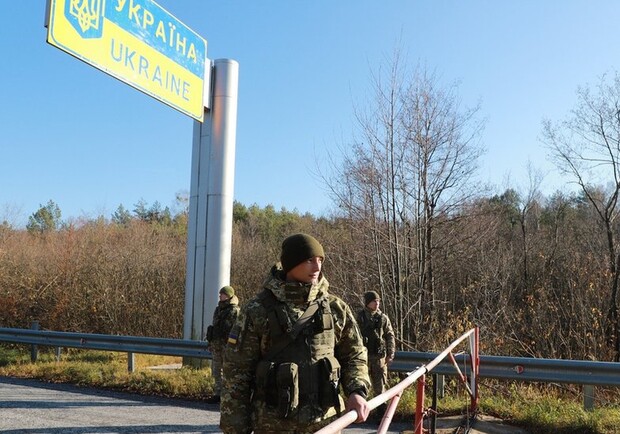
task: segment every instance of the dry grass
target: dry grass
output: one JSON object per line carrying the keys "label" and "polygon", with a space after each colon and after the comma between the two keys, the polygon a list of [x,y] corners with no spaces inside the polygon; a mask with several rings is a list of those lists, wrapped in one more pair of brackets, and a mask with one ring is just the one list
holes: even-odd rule
{"label": "dry grass", "polygon": [[15,348],[11,349],[1,348],[0,353],[0,375],[23,378],[31,378],[49,382],[74,384],[93,387],[125,391],[142,394],[190,399],[201,399],[212,394],[213,384],[210,369],[197,369],[186,367],[170,370],[154,370],[149,367],[181,363],[181,358],[175,357],[136,354],[134,364],[134,372],[128,372],[127,355],[123,353],[75,350],[68,351],[62,355],[60,361],[56,361],[55,354],[43,352],[36,363],[31,363],[29,353]]}
{"label": "dry grass", "polygon": [[[620,426],[620,391],[613,389],[597,389],[596,409],[589,411],[584,410],[580,388],[555,385],[503,382],[484,379],[480,385],[480,398],[479,407],[480,413],[498,418],[513,426],[521,427],[531,433],[542,434],[617,434]],[[444,398],[438,400],[439,417],[458,415],[466,416],[470,396],[454,382],[449,382],[446,388]],[[415,387],[411,387],[403,394],[396,415],[409,421],[415,410]],[[426,406],[431,407],[431,391],[427,391]]]}

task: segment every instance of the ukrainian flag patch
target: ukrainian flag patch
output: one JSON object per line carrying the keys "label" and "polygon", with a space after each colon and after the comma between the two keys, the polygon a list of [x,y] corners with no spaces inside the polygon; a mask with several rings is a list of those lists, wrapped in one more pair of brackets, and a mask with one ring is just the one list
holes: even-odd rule
{"label": "ukrainian flag patch", "polygon": [[235,333],[231,332],[228,337],[228,344],[235,345],[236,345],[238,339],[238,335]]}

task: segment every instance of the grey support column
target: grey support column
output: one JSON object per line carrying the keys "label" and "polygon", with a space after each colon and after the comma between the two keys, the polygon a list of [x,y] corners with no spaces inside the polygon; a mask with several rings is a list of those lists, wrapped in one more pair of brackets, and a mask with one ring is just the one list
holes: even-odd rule
{"label": "grey support column", "polygon": [[205,111],[205,118],[203,124],[195,120],[194,125],[188,230],[187,261],[184,330],[184,339],[201,340],[217,306],[219,289],[230,283],[233,202],[239,65],[236,61],[228,59],[218,59],[213,62],[210,109]]}

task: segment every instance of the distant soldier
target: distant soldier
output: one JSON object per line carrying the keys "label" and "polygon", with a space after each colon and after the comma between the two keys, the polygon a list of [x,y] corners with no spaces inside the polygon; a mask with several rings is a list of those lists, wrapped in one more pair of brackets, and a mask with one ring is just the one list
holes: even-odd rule
{"label": "distant soldier", "polygon": [[[345,302],[328,292],[328,282],[321,272],[325,255],[321,244],[309,234],[294,234],[283,241],[280,262],[273,266],[261,292],[244,307],[229,336],[225,357],[220,426],[225,434],[269,433],[290,434],[313,433],[330,422],[343,411],[356,410],[359,423],[367,419],[370,409],[365,398],[370,386],[365,349],[353,314]],[[346,405],[340,394],[341,387],[346,398]]]}
{"label": "distant soldier", "polygon": [[214,394],[205,401],[208,403],[220,403],[220,398],[222,385],[221,376],[223,361],[224,350],[229,333],[238,316],[239,310],[239,302],[232,286],[223,286],[219,292],[219,301],[214,313],[212,324],[207,329],[208,350],[212,352],[212,374],[215,381],[214,390]]}
{"label": "distant soldier", "polygon": [[365,345],[368,351],[368,359],[369,373],[373,390],[375,396],[383,393],[386,389],[388,378],[388,365],[393,361],[395,353],[395,335],[390,321],[387,315],[381,312],[380,308],[380,298],[377,292],[373,291],[369,291],[364,294],[364,298],[365,308],[358,312],[357,320],[362,333]]}

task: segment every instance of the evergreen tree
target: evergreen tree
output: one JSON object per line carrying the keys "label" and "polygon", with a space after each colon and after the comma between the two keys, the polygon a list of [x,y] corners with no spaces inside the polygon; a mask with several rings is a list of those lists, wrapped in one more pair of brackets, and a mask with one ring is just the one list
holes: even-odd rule
{"label": "evergreen tree", "polygon": [[131,216],[130,212],[121,204],[120,204],[116,211],[112,214],[112,222],[121,225],[126,225],[130,222],[132,217]]}
{"label": "evergreen tree", "polygon": [[50,199],[45,206],[41,205],[39,209],[29,217],[28,223],[26,227],[29,233],[43,233],[58,230],[61,226],[61,211],[57,204]]}

